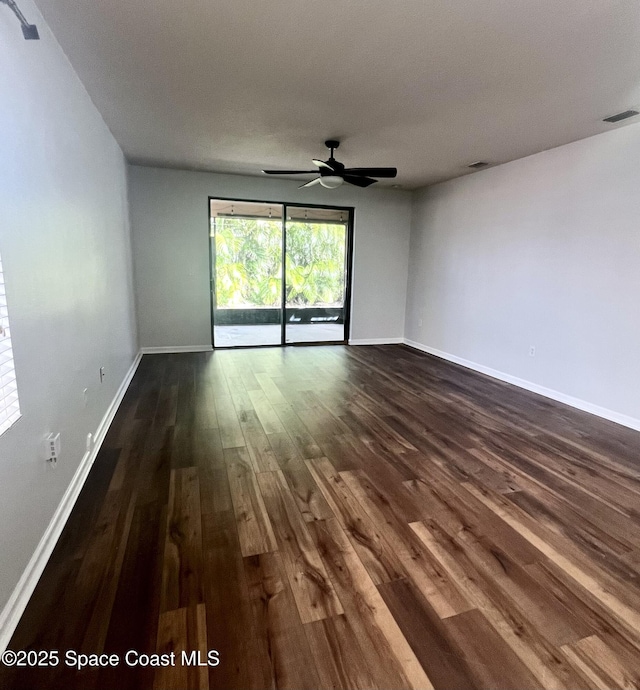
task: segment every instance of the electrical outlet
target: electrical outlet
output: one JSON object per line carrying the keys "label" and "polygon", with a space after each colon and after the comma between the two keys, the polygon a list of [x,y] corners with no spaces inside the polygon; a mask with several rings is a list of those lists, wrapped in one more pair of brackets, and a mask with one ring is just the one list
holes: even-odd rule
{"label": "electrical outlet", "polygon": [[532,345],[529,349],[529,356],[531,357],[535,357],[536,353],[536,347]]}
{"label": "electrical outlet", "polygon": [[100,381],[100,383],[103,383],[105,376],[105,368],[106,367],[102,366],[99,371]]}
{"label": "electrical outlet", "polygon": [[45,458],[47,462],[51,467],[55,467],[60,456],[60,450],[61,446],[60,439],[60,433],[50,433],[45,439]]}

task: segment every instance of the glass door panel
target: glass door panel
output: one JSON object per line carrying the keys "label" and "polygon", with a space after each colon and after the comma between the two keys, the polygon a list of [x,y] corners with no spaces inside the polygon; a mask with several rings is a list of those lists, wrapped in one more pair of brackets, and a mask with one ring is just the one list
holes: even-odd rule
{"label": "glass door panel", "polygon": [[321,342],[341,342],[345,340],[345,312],[347,265],[347,243],[349,220],[349,212],[345,210],[325,208],[309,208],[286,205],[285,234],[286,255],[285,272],[285,343]]}
{"label": "glass door panel", "polygon": [[211,199],[210,203],[211,239],[211,277],[214,347],[238,347],[282,344],[282,305],[283,205]]}

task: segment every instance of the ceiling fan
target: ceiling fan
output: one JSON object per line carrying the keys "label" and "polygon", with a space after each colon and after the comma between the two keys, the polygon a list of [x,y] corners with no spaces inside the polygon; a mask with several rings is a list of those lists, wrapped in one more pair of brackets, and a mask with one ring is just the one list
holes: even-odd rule
{"label": "ceiling fan", "polygon": [[344,182],[361,187],[367,187],[377,182],[377,178],[395,178],[397,174],[397,169],[389,167],[385,168],[347,168],[334,158],[334,150],[338,148],[340,142],[336,140],[327,140],[324,145],[331,150],[329,160],[324,161],[317,159],[313,159],[313,163],[317,166],[318,170],[263,170],[263,173],[271,175],[282,175],[319,173],[319,177],[303,184],[299,188],[309,187],[318,184],[330,189],[338,188]]}

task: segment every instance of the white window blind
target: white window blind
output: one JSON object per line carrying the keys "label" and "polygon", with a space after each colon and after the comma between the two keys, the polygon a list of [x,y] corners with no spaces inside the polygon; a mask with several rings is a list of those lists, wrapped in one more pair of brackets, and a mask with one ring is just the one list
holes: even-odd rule
{"label": "white window blind", "polygon": [[0,434],[3,433],[19,419],[20,412],[12,349],[10,329],[2,262],[0,257]]}

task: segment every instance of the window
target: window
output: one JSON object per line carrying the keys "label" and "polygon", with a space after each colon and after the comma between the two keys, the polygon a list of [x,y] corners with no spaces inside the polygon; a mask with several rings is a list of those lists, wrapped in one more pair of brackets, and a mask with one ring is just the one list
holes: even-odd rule
{"label": "window", "polygon": [[0,257],[0,435],[8,429],[20,418],[20,412],[11,341],[9,322],[2,263]]}

